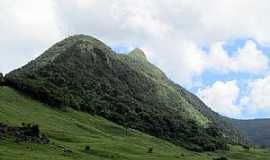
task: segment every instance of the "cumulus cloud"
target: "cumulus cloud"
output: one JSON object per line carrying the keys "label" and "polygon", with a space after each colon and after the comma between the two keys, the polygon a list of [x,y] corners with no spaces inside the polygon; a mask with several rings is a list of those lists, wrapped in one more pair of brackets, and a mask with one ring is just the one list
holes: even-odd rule
{"label": "cumulus cloud", "polygon": [[239,118],[250,119],[257,118],[263,116],[270,116],[269,111],[270,113],[270,101],[269,97],[270,87],[270,76],[265,76],[265,77],[257,79],[250,81],[245,85],[241,88],[245,92],[240,93],[240,88],[235,80],[233,81],[228,81],[224,82],[220,81],[215,82],[214,84],[203,88],[198,89],[197,94],[207,105],[215,111],[223,115],[235,118]]}
{"label": "cumulus cloud", "polygon": [[239,96],[240,89],[237,85],[236,81],[226,81],[228,82],[216,81],[212,86],[208,86],[202,89],[199,89],[197,95],[210,107],[215,111],[224,115],[231,117],[235,117],[240,116],[241,112],[241,109],[237,106],[235,104]]}
{"label": "cumulus cloud", "polygon": [[270,111],[270,101],[269,97],[270,87],[270,76],[266,76],[266,77],[249,82],[248,87],[248,92],[246,96],[245,96],[241,99],[242,103],[242,105],[246,107],[248,113],[251,114],[255,114],[258,112],[266,112],[266,113]]}
{"label": "cumulus cloud", "polygon": [[269,61],[266,55],[263,54],[262,51],[257,48],[255,42],[248,40],[242,48],[238,49],[236,53],[233,54],[233,56],[229,56],[226,50],[224,50],[222,42],[216,43],[212,45],[210,49],[210,53],[205,57],[205,60],[209,63],[206,63],[208,68],[208,69],[217,71],[226,72],[237,72],[235,73],[241,72],[252,73],[254,74],[262,72],[267,70],[269,66]]}
{"label": "cumulus cloud", "polygon": [[[181,44],[177,45],[172,48],[169,48],[168,45],[162,46],[153,46],[150,50],[149,48],[149,53],[153,52],[159,54],[148,55],[154,60],[158,60],[157,63],[168,73],[172,73],[175,79],[185,84],[192,82],[192,78],[197,76],[201,76],[204,72],[208,71],[213,72],[218,74],[241,73],[246,73],[253,74],[257,75],[266,72],[269,68],[269,59],[261,50],[257,48],[256,43],[250,40],[245,43],[243,47],[238,49],[235,53],[230,54],[224,48],[224,42],[216,42],[211,45],[209,51],[205,51],[193,43],[183,40]],[[176,39],[169,39],[165,41],[171,43]],[[180,80],[177,78],[180,77]]]}

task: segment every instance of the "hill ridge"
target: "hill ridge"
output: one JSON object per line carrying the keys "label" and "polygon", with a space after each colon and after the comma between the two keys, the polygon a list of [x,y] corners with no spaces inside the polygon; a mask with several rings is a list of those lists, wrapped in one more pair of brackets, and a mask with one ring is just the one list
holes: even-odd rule
{"label": "hill ridge", "polygon": [[[205,110],[206,106],[194,95],[170,81],[162,71],[147,61],[143,51],[136,49],[133,54],[123,55],[117,54],[102,42],[92,37],[83,35],[75,35],[60,41],[35,60],[20,69],[13,71],[5,76],[6,81],[8,85],[25,92],[42,101],[51,105],[62,109],[68,106],[78,110],[102,116],[109,120],[122,125],[139,130],[152,135],[186,147],[195,150],[209,150],[222,149],[226,148],[226,142],[220,132],[223,131],[230,138],[226,140],[232,143],[240,143],[239,136],[235,129],[221,117],[213,111],[208,110],[204,113],[200,110]],[[129,55],[135,55],[135,62],[133,56]]]}

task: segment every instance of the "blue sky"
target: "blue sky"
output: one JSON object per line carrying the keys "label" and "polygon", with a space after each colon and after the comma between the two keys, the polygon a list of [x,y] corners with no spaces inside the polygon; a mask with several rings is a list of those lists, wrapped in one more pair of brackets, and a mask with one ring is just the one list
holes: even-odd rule
{"label": "blue sky", "polygon": [[[236,107],[241,108],[241,112],[243,112],[238,115],[234,115],[231,117],[245,119],[255,118],[270,117],[269,112],[264,110],[260,111],[252,112],[247,111],[245,108],[252,107],[247,105],[251,105],[253,104],[249,104],[242,106],[241,105],[241,99],[244,97],[249,96],[249,83],[258,79],[264,78],[265,74],[265,73],[258,74],[250,73],[235,73],[231,72],[224,74],[217,73],[215,72],[207,71],[203,73],[199,79],[201,83],[202,86],[197,86],[189,89],[195,94],[197,94],[199,89],[203,86],[210,86],[214,84],[215,82],[220,81],[226,82],[231,81],[236,81],[236,85],[238,86],[239,90],[239,94],[237,99],[233,103]],[[224,51],[225,49],[229,56],[235,56],[236,52],[240,49],[244,47],[247,41],[253,41],[256,45],[257,49],[261,51],[263,54],[269,58],[270,49],[269,47],[260,45],[259,43],[252,39],[248,38],[238,38],[240,39],[230,40],[226,41],[223,45]],[[203,49],[207,52],[209,52],[208,46]],[[255,108],[257,107],[255,106],[251,106]],[[256,59],[253,60],[256,61]]]}
{"label": "blue sky", "polygon": [[126,52],[136,48],[143,49],[149,61],[163,70],[169,78],[182,85],[201,98],[210,108],[223,115],[235,118],[262,118],[270,117],[270,100],[268,96],[270,89],[269,61],[270,57],[270,22],[267,17],[270,13],[270,0],[236,0],[221,0],[217,1],[209,0],[200,1],[190,0],[138,0],[134,1],[124,0],[111,0],[109,4],[107,0],[45,0],[41,1],[31,0],[0,0],[0,72],[6,73],[25,64],[40,55],[50,46],[68,36],[76,34],[85,34],[93,36],[103,41],[118,52]]}

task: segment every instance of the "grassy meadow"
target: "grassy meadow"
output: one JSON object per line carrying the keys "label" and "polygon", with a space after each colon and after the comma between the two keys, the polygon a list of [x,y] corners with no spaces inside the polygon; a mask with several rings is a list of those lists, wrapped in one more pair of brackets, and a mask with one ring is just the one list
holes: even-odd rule
{"label": "grassy meadow", "polygon": [[[126,129],[103,118],[76,111],[69,109],[65,111],[59,111],[19,93],[13,89],[8,87],[0,87],[0,122],[15,126],[19,126],[23,123],[31,123],[38,124],[41,130],[50,140],[50,144],[17,143],[11,138],[6,138],[0,139],[0,160],[46,160],[50,159],[57,160],[108,160],[112,159],[119,160],[202,160],[211,160],[222,156],[226,157],[230,160],[269,160],[270,155],[270,151],[266,149],[254,149],[246,150],[239,146],[231,146],[229,151],[206,152],[202,153],[192,152],[168,142],[142,133],[135,130],[129,129],[126,136]],[[85,151],[86,146],[90,147],[90,151]],[[149,148],[153,149],[152,153],[149,153]],[[68,149],[68,153],[63,151]]]}

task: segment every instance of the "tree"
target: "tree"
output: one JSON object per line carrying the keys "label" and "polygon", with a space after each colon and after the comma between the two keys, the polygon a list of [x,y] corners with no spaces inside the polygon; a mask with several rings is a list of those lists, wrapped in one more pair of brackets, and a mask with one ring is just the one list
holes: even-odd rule
{"label": "tree", "polygon": [[2,73],[0,73],[0,85],[1,87],[4,83],[4,77]]}
{"label": "tree", "polygon": [[242,147],[247,150],[250,150],[250,146],[248,145],[243,145]]}

